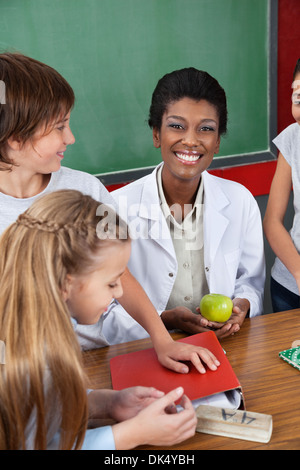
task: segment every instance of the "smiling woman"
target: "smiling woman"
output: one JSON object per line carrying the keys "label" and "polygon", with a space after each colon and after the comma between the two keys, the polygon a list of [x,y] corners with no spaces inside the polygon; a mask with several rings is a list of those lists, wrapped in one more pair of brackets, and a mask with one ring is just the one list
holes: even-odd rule
{"label": "smiling woman", "polygon": [[[162,161],[151,174],[112,193],[118,204],[120,213],[132,227],[139,226],[141,236],[134,241],[128,267],[142,286],[161,315],[162,320],[169,329],[177,328],[194,334],[214,327],[217,337],[224,337],[236,333],[241,327],[246,315],[255,316],[261,314],[265,275],[264,252],[260,211],[253,197],[248,190],[239,184],[210,175],[206,170],[219,150],[222,135],[227,131],[227,108],[225,92],[216,79],[206,72],[191,68],[171,72],[160,79],[153,93],[148,122],[152,130],[154,147],[160,149]],[[224,323],[210,322],[199,314],[200,298],[209,293],[223,294],[233,300],[232,316]],[[142,331],[119,306],[104,322],[105,335],[112,341],[112,332],[116,332],[116,322],[123,322],[123,342],[144,336]]]}
{"label": "smiling woman", "polygon": [[190,195],[189,201],[184,197],[183,205],[194,202],[201,177],[201,173],[208,168],[214,156],[219,150],[220,141],[219,130],[219,119],[217,111],[215,107],[205,100],[196,101],[187,97],[170,104],[163,116],[161,128],[153,128],[153,140],[155,148],[161,148],[162,159],[164,162],[162,173],[164,192],[168,203],[179,202],[177,190],[181,190],[181,178],[185,179],[186,187]]}

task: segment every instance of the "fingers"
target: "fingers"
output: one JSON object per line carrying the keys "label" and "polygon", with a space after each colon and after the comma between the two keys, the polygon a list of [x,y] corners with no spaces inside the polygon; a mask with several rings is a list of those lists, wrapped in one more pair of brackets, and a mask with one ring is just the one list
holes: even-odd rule
{"label": "fingers", "polygon": [[146,398],[161,398],[163,395],[164,397],[164,392],[157,389],[153,387],[135,386],[137,396],[141,399]]}
{"label": "fingers", "polygon": [[231,335],[233,335],[239,331],[239,326],[235,324],[234,325],[230,324],[228,325],[231,325],[227,328],[216,330],[215,333],[218,339],[223,339],[230,336]]}
{"label": "fingers", "polygon": [[201,348],[199,352],[193,352],[191,355],[190,360],[195,367],[198,371],[199,372],[203,374],[206,373],[206,369],[203,365],[202,360],[211,370],[215,371],[220,364],[220,363],[217,359],[209,350],[202,348]]}
{"label": "fingers", "polygon": [[[196,414],[190,401],[184,394],[184,391],[182,387],[175,388],[158,400],[154,402],[137,416],[137,420],[142,417],[142,422],[147,430],[146,434],[147,438],[146,444],[165,446],[166,445],[174,445],[187,439],[195,434],[197,421]],[[170,414],[168,411],[178,400],[181,403],[182,411]]]}
{"label": "fingers", "polygon": [[185,395],[184,396],[184,391],[183,387],[176,387],[178,388],[172,390],[165,395],[160,401],[160,404],[164,411],[167,412],[167,410],[174,409],[174,403],[179,401],[180,399],[180,405],[182,408],[184,410],[192,412],[193,415],[195,413],[192,403],[189,398]]}
{"label": "fingers", "polygon": [[[200,359],[199,355],[195,352],[191,354],[190,360],[195,367],[198,371],[199,373],[204,374],[206,373],[206,370],[201,360]],[[218,367],[214,366],[215,369],[214,370]]]}
{"label": "fingers", "polygon": [[187,360],[188,359],[181,358],[178,360],[171,358],[173,357],[168,356],[167,357],[161,358],[160,361],[165,367],[173,371],[178,373],[185,374],[189,372],[189,367],[181,362],[178,362],[182,360]]}
{"label": "fingers", "polygon": [[169,392],[163,397],[160,399],[160,403],[163,410],[167,409],[173,406],[175,402],[181,399],[183,395],[184,391],[182,387],[177,387],[177,388]]}
{"label": "fingers", "polygon": [[165,411],[166,414],[176,414],[177,412],[177,408],[175,404],[174,403],[172,404],[167,406],[164,411]]}
{"label": "fingers", "polygon": [[195,410],[193,407],[192,403],[187,396],[183,394],[181,400],[180,405],[182,409],[177,414],[177,424],[180,430],[180,433],[177,439],[177,442],[181,442],[191,437],[195,434],[197,423],[197,418]]}
{"label": "fingers", "polygon": [[220,364],[218,360],[211,351],[205,348],[184,344],[185,348],[181,348],[176,351],[176,353],[163,358],[159,360],[164,366],[178,373],[182,373],[184,374],[189,372],[189,367],[181,361],[190,361],[200,373],[205,374],[206,370],[203,364],[204,362],[210,370],[215,371]]}
{"label": "fingers", "polygon": [[[207,350],[202,349],[199,353],[195,351],[196,352],[191,352],[189,356],[186,360],[188,360],[192,363],[199,373],[204,374],[206,373],[206,369],[203,364],[203,362],[208,366],[210,370],[215,371],[220,364],[220,362]],[[166,367],[167,367],[176,372],[185,374],[189,372],[189,367],[185,364],[176,361],[169,358],[167,362]]]}

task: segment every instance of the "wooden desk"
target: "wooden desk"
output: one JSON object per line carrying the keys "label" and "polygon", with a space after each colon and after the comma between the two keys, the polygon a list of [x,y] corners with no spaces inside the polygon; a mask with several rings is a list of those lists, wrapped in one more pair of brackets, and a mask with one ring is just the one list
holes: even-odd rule
{"label": "wooden desk", "polygon": [[[243,388],[247,410],[273,415],[273,433],[270,442],[265,444],[198,433],[192,438],[178,445],[168,448],[176,450],[215,450],[270,449],[293,450],[300,449],[300,402],[299,398],[300,382],[300,371],[291,366],[278,357],[278,353],[282,350],[290,348],[293,340],[300,340],[300,310],[295,310],[246,319],[240,333],[220,341],[235,372]],[[151,342],[147,339],[113,346],[83,353],[86,370],[90,379],[92,388],[111,388],[109,360],[113,356],[151,347]],[[158,447],[140,447],[140,449],[163,449]],[[177,333],[175,339],[185,336]]]}

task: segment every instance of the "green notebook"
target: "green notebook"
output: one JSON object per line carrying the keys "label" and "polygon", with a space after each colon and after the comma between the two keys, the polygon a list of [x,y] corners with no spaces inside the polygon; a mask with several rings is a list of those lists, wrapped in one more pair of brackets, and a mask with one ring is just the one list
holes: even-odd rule
{"label": "green notebook", "polygon": [[299,370],[300,370],[300,346],[298,347],[297,347],[285,350],[279,353],[279,357],[290,364],[291,365]]}

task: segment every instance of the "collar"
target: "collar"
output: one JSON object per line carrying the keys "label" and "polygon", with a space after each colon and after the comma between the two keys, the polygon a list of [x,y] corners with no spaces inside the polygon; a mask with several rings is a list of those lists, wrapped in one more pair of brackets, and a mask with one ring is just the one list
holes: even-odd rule
{"label": "collar", "polygon": [[[157,182],[158,194],[160,202],[161,209],[166,219],[172,219],[173,223],[178,224],[178,221],[174,217],[170,210],[170,208],[166,201],[163,189],[162,180],[162,171],[163,165],[158,167],[156,177]],[[185,222],[188,222],[189,219],[195,218],[198,220],[202,213],[204,198],[204,189],[203,178],[201,178],[200,184],[197,193],[195,201],[193,206],[184,219]],[[180,215],[181,217],[181,210]],[[183,223],[183,221],[180,222]]]}

